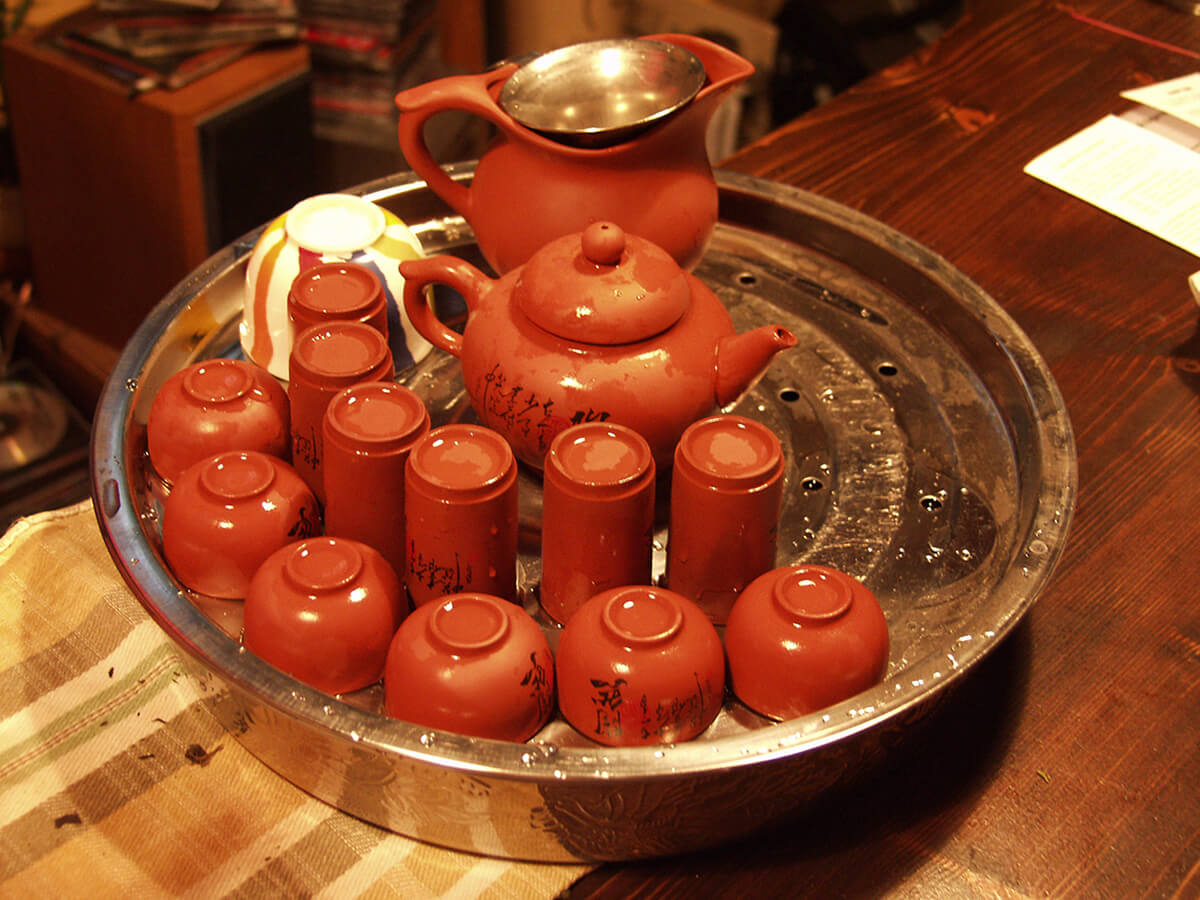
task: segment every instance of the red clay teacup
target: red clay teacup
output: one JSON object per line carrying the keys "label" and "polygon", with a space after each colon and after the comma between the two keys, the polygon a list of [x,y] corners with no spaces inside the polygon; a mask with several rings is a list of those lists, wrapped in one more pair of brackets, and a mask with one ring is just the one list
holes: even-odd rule
{"label": "red clay teacup", "polygon": [[515,601],[517,592],[518,498],[517,462],[509,446],[500,433],[472,424],[447,424],[428,431],[410,450],[406,465],[404,495],[407,550],[407,587],[414,606],[437,602],[445,595],[461,593],[485,593]]}
{"label": "red clay teacup", "polygon": [[557,648],[559,707],[565,719],[580,732],[599,743],[616,746],[651,745],[690,740],[706,729],[721,709],[724,694],[725,664],[720,638],[706,615],[694,603],[674,591],[645,586],[624,586],[599,593],[577,610],[562,631]]}
{"label": "red clay teacup", "polygon": [[572,426],[556,436],[545,459],[542,516],[542,576],[539,601],[547,614],[564,625],[578,608],[597,593],[617,586],[651,582],[656,467],[649,444],[633,430],[614,423],[594,422]]}
{"label": "red clay teacup", "polygon": [[230,450],[256,450],[287,460],[290,456],[290,410],[286,392],[270,374],[247,361],[219,358],[193,364],[177,372],[165,381],[155,396],[147,420],[147,441],[152,467],[168,483],[174,483],[190,465],[215,454]]}
{"label": "red clay teacup", "polygon": [[544,633],[523,608],[498,597],[479,593],[462,593],[417,607],[396,632],[388,654],[385,678],[385,711],[388,716],[424,726],[490,739],[521,742],[533,736],[548,720],[554,709],[555,678],[553,657]]}
{"label": "red clay teacup", "polygon": [[182,584],[199,593],[226,599],[243,599],[252,577],[269,555],[289,542],[320,532],[320,514],[315,495],[296,471],[287,462],[257,451],[228,451],[195,463],[184,471],[165,500],[162,527],[163,549],[169,567]]}
{"label": "red clay teacup", "polygon": [[399,577],[378,551],[360,542],[343,538],[315,537],[285,545],[267,558],[254,575],[245,598],[243,643],[250,652],[304,683],[331,694],[355,691],[381,680],[391,638],[407,613],[408,606]]}
{"label": "red clay teacup", "polygon": [[794,565],[775,569],[755,579],[737,599],[726,626],[725,641],[732,691],[744,704],[762,715],[779,720],[811,713],[854,696],[880,682],[887,669],[890,636],[885,616],[873,593],[860,581],[839,570],[817,565]]}

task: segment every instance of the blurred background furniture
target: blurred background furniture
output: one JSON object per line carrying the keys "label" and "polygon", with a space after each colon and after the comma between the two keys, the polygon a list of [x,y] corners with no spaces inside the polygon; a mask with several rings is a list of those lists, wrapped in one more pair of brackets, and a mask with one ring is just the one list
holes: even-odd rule
{"label": "blurred background furniture", "polygon": [[301,43],[269,48],[238,59],[219,72],[176,90],[154,90],[131,98],[123,86],[40,40],[38,33],[18,33],[5,46],[5,81],[38,306],[71,326],[115,348],[120,348],[152,307],[180,278],[215,250],[309,194],[312,182],[308,51]]}
{"label": "blurred background furniture", "polygon": [[[390,97],[399,87],[457,72],[479,72],[498,59],[581,40],[660,31],[696,32],[726,45],[754,61],[758,74],[713,118],[709,149],[717,161],[781,123],[836,96],[864,77],[937,38],[961,14],[961,0],[578,0],[387,0],[225,0],[225,5],[272,7],[294,38],[266,44],[172,90],[137,87],[46,40],[85,16],[141,8],[156,0],[19,0],[3,7],[6,102],[0,106],[0,271],[0,320],[17,323],[15,363],[27,368],[29,378],[60,392],[86,430],[97,398],[126,340],[154,305],[211,252],[279,214],[306,195],[343,189],[408,168],[394,141],[396,111]],[[432,119],[426,133],[433,153],[444,161],[479,157],[490,134],[485,122],[451,112]],[[39,493],[31,509],[60,505],[86,489],[83,456],[69,456],[76,475],[65,494]],[[28,283],[32,300],[17,310],[13,299]],[[160,8],[179,17],[181,6]]]}

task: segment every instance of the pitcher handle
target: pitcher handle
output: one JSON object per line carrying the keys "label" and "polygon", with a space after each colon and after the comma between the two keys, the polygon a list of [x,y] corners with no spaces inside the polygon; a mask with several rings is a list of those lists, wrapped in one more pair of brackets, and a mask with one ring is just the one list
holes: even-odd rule
{"label": "pitcher handle", "polygon": [[494,282],[477,268],[464,260],[449,256],[435,256],[400,263],[399,268],[404,281],[403,296],[404,307],[410,321],[417,331],[437,347],[457,357],[462,356],[462,335],[452,329],[439,319],[430,304],[425,289],[432,284],[443,284],[461,293],[470,316],[481,298]]}
{"label": "pitcher handle", "polygon": [[436,113],[451,110],[459,110],[478,115],[505,131],[511,130],[511,123],[490,94],[489,88],[498,81],[506,79],[518,66],[512,63],[478,75],[451,76],[401,91],[395,96],[395,102],[400,111],[398,126],[399,145],[406,160],[415,172],[423,178],[432,191],[444,200],[457,213],[470,220],[471,195],[467,187],[449,177],[433,158],[424,137],[425,124]]}

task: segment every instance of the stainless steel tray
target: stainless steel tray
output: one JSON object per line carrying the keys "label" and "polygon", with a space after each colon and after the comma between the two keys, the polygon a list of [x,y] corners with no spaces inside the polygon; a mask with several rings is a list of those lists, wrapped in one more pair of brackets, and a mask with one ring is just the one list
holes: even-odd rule
{"label": "stainless steel tray", "polygon": [[[883,604],[893,641],[887,676],[878,687],[821,712],[776,724],[756,716],[730,697],[714,725],[693,742],[656,748],[609,749],[593,744],[557,719],[526,745],[495,742],[417,727],[381,716],[379,687],[337,699],[308,688],[244,652],[238,644],[241,604],[197,596],[182,588],[163,563],[159,536],[162,493],[146,466],[145,424],[153,397],[167,376],[199,359],[236,354],[244,269],[258,231],[215,254],[159,303],[126,347],[100,401],[94,430],[92,471],[98,521],[114,560],[144,607],[186,653],[214,713],[238,740],[281,776],[348,813],[423,841],[489,855],[547,861],[627,859],[699,849],[780,821],[883,755],[913,721],[992,649],[1034,603],[1060,556],[1074,501],[1076,474],[1072,433],[1057,387],[1029,340],[993,300],[943,259],[879,223],[819,197],[758,179],[719,172],[721,220],[697,274],[727,303],[738,327],[779,321],[799,335],[800,346],[777,357],[767,376],[732,409],[768,423],[781,437],[789,461],[779,536],[779,564],[810,560],[844,569],[867,582]],[[416,231],[428,251],[475,257],[471,231],[419,181],[400,175],[353,189],[394,211]],[[455,359],[436,353],[401,379],[425,396],[435,424],[471,417]],[[520,484],[526,540],[520,567],[526,607],[536,612],[539,484],[525,473]],[[656,535],[655,574],[663,570],[666,529]],[[453,175],[468,180],[474,168],[464,164]]]}

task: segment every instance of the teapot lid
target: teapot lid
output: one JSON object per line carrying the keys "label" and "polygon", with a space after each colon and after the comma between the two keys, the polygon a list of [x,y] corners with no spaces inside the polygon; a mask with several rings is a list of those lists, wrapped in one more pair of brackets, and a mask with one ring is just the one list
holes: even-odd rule
{"label": "teapot lid", "polygon": [[620,345],[648,339],[672,327],[690,306],[691,290],[683,271],[669,254],[648,240],[627,233],[614,223],[600,220],[581,232],[554,239],[534,255],[525,265],[514,288],[514,300],[529,320],[557,337],[577,342],[602,345]]}

